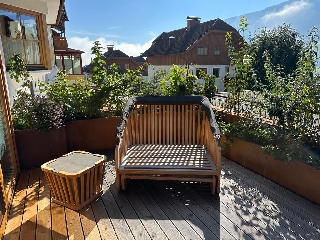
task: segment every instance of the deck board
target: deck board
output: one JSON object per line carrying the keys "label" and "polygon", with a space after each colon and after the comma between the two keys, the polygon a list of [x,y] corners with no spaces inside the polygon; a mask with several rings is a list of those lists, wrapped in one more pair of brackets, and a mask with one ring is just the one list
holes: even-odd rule
{"label": "deck board", "polygon": [[145,188],[140,182],[141,181],[137,181],[137,188],[135,188],[136,193],[140,198],[143,202],[149,211],[153,218],[157,220],[157,222],[164,233],[164,238],[166,237],[169,239],[173,239],[177,240],[184,239],[181,233],[180,232],[173,223],[168,217],[165,213],[160,207],[154,200],[147,190]]}
{"label": "deck board", "polygon": [[114,180],[114,176],[111,172],[111,169],[107,167],[106,170],[106,180],[108,181],[109,189],[116,198],[117,205],[118,205],[122,212],[123,216],[128,224],[133,235],[135,239],[151,239],[151,238],[147,231],[145,227],[142,223],[140,219],[137,215],[135,210],[126,196],[124,192],[117,192],[117,191],[114,184],[109,185],[110,182]]}
{"label": "deck board", "polygon": [[[158,190],[157,192],[161,193],[172,205],[190,225],[199,236],[204,239],[219,239],[219,232],[214,229],[215,225],[215,221],[210,217],[206,219],[204,218],[208,215],[203,211],[202,212],[198,209],[190,208],[190,201],[185,202],[183,198],[182,202],[178,197],[181,193],[180,191],[173,191],[164,186],[162,182],[156,181],[158,182],[152,182],[154,187]],[[149,180],[147,184],[152,184]]]}
{"label": "deck board", "polygon": [[91,203],[91,205],[98,227],[100,234],[102,239],[106,239],[111,240],[117,239],[117,236],[110,219],[103,204],[103,202],[101,198],[99,198]]}
{"label": "deck board", "polygon": [[50,240],[51,238],[51,213],[50,190],[43,173],[41,172],[40,174],[39,191],[38,205],[37,220],[36,235],[36,239],[41,240]]}
{"label": "deck board", "polygon": [[52,226],[52,238],[55,240],[62,240],[67,238],[67,226],[65,214],[65,209],[64,207],[52,202],[51,204],[51,208]]}
{"label": "deck board", "polygon": [[26,172],[22,172],[20,175],[16,188],[11,207],[9,214],[8,222],[5,231],[4,236],[4,240],[14,240],[19,239],[21,226],[23,215],[25,203],[25,198],[26,198],[29,180],[30,172],[28,171]]}
{"label": "deck board", "polygon": [[202,239],[191,226],[181,215],[177,209],[176,210],[165,197],[157,192],[151,184],[151,187],[149,181],[142,181],[147,190],[151,195],[156,203],[162,209],[166,215],[173,223],[179,231],[183,236],[184,238],[189,239]]}
{"label": "deck board", "polygon": [[189,183],[174,181],[131,180],[126,191],[116,192],[115,185],[114,159],[112,151],[102,151],[108,157],[102,195],[80,211],[74,211],[54,203],[50,203],[50,193],[49,188],[40,169],[33,169],[21,173],[17,185],[5,233],[4,239],[80,239],[172,239],[176,240],[183,239],[320,239],[320,207],[244,168],[226,159],[222,160],[221,190],[219,197],[210,195],[209,183]]}
{"label": "deck board", "polygon": [[[307,213],[303,210],[291,203],[293,202],[290,198],[284,199],[283,196],[283,190],[285,189],[274,191],[273,188],[274,184],[266,184],[262,185],[258,182],[265,179],[257,175],[251,175],[251,178],[245,177],[242,172],[243,169],[239,168],[238,172],[233,170],[233,174],[229,176],[229,181],[233,180],[233,185],[240,183],[235,183],[235,180],[241,178],[241,185],[245,187],[251,191],[244,194],[243,190],[238,187],[236,192],[232,191],[237,195],[243,196],[243,200],[240,202],[249,202],[253,200],[262,202],[261,204],[254,209],[261,211],[263,215],[273,215],[271,221],[277,223],[281,226],[284,226],[288,230],[282,229],[285,235],[287,230],[299,236],[306,236],[310,237],[316,233],[320,234],[319,230],[320,228],[320,221],[312,217],[312,212]],[[297,196],[296,197],[300,198],[298,202],[305,200]],[[308,222],[304,221],[309,218]],[[231,171],[231,167],[227,169]],[[259,191],[256,190],[257,187]],[[279,202],[282,204],[277,204]],[[296,212],[299,211],[299,214]]]}
{"label": "deck board", "polygon": [[39,169],[35,169],[33,174],[30,175],[29,183],[25,204],[25,208],[23,216],[20,234],[20,236],[29,236],[30,239],[35,239],[36,232],[36,228],[37,210],[39,198],[38,199],[39,190],[39,186],[40,174],[41,170]]}
{"label": "deck board", "polygon": [[95,239],[100,240],[101,238],[99,230],[95,220],[93,212],[91,206],[91,204],[90,204],[81,209],[80,212],[80,217],[83,231],[85,240],[86,239]]}
{"label": "deck board", "polygon": [[83,240],[85,239],[84,236],[80,218],[79,214],[80,213],[71,209],[65,208],[66,219],[67,227],[68,234],[69,240]]}

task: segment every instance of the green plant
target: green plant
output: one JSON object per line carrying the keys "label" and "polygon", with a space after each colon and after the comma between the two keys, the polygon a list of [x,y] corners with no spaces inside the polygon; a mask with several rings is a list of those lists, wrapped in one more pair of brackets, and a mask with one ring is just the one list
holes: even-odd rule
{"label": "green plant", "polygon": [[46,132],[52,129],[58,129],[64,125],[62,107],[58,105],[54,102],[49,99],[45,96],[39,95],[33,96],[25,92],[21,92],[16,98],[12,107],[12,119],[15,130],[19,130],[32,129],[41,131]]}
{"label": "green plant", "polygon": [[[225,107],[228,113],[237,114],[239,121],[234,123],[226,123],[222,124],[223,130],[228,138],[237,137],[262,145],[266,152],[271,153],[277,160],[285,160],[298,159],[315,166],[320,165],[320,129],[319,124],[315,124],[314,119],[316,116],[320,116],[320,106],[319,102],[320,96],[320,77],[316,72],[316,68],[318,60],[317,54],[318,50],[318,35],[316,29],[312,29],[306,42],[303,42],[295,70],[288,74],[281,65],[273,65],[270,53],[265,51],[262,59],[264,70],[266,77],[264,81],[256,77],[255,70],[252,63],[259,59],[255,59],[255,53],[250,50],[252,46],[245,42],[241,42],[241,48],[237,51],[232,45],[232,35],[227,32],[226,41],[232,64],[236,70],[236,77],[231,79],[226,84],[230,90],[226,106]],[[247,25],[246,19],[242,18],[240,24],[240,28],[243,33],[246,29]],[[253,83],[253,91],[246,90],[248,86]]]}
{"label": "green plant", "polygon": [[216,76],[214,75],[203,74],[202,77],[205,83],[203,87],[203,93],[200,95],[203,95],[207,97],[208,99],[212,99],[215,95],[217,91],[217,86],[216,88],[215,82]]}
{"label": "green plant", "polygon": [[91,82],[96,85],[99,86],[104,85],[106,80],[107,72],[107,71],[105,68],[106,63],[103,57],[102,50],[103,48],[98,40],[93,43],[93,47],[91,49],[91,54],[95,56],[92,61],[92,75]]}
{"label": "green plant", "polygon": [[47,95],[50,99],[60,105],[62,105],[65,117],[65,121],[71,121],[76,120],[98,118],[106,115],[102,108],[105,107],[110,95],[110,88],[107,79],[106,70],[104,66],[105,62],[101,53],[102,48],[99,42],[96,41],[91,49],[94,56],[93,62],[93,70],[92,77],[87,80],[81,79],[80,78],[75,81],[68,80],[67,75],[60,71],[58,73],[56,77],[56,81],[50,84],[42,84],[42,93]]}
{"label": "green plant", "polygon": [[142,83],[141,72],[142,68],[137,68],[139,69],[133,70],[127,69],[125,73],[119,72],[116,64],[112,64],[108,70],[108,74],[106,78],[107,83],[110,90],[111,90],[110,95],[106,104],[107,108],[111,111],[114,111],[116,115],[120,115],[123,109],[127,99],[132,96],[140,95],[139,94]]}
{"label": "green plant", "polygon": [[[33,129],[43,131],[43,132],[59,128],[63,125],[63,114],[62,109],[60,105],[50,100],[47,96],[39,95],[35,96],[32,90],[31,80],[30,79],[31,77],[25,66],[24,62],[21,58],[19,54],[16,54],[11,57],[9,61],[10,65],[10,78],[15,79],[18,83],[22,80],[22,87],[24,88],[18,91],[11,109],[12,113],[12,119],[15,130]],[[24,91],[31,86],[31,93]]]}
{"label": "green plant", "polygon": [[[289,24],[285,24],[269,30],[265,28],[261,29],[255,34],[253,38],[249,39],[250,43],[250,49],[254,57],[253,60],[253,67],[258,78],[263,84],[268,85],[269,83],[266,78],[266,74],[264,66],[264,61],[262,61],[265,51],[268,51],[271,63],[275,66],[280,65],[283,71],[281,71],[284,75],[291,74],[297,69],[298,65],[299,57],[303,47],[303,43],[302,38],[298,32],[292,28]],[[252,88],[252,81],[250,84]]]}
{"label": "green plant", "polygon": [[18,83],[22,82],[21,87],[24,89],[20,89],[20,91],[24,91],[27,89],[29,89],[32,96],[33,95],[34,97],[34,93],[32,83],[32,78],[30,74],[27,70],[23,59],[21,58],[20,54],[13,54],[9,60],[9,64],[10,68],[9,73],[10,78],[15,80]]}
{"label": "green plant", "polygon": [[139,95],[144,96],[158,96],[165,95],[160,87],[160,84],[161,80],[165,78],[167,75],[167,71],[163,69],[159,69],[161,70],[156,71],[150,80],[142,80],[141,83]]}
{"label": "green plant", "polygon": [[[316,68],[318,45],[318,37],[316,29],[312,29],[308,37],[308,40],[304,46],[299,59],[297,68],[293,74],[286,75],[281,67],[276,67],[272,65],[269,53],[265,51],[265,63],[266,75],[269,82],[269,88],[263,88],[265,99],[266,108],[271,118],[278,129],[278,137],[281,141],[276,140],[278,149],[285,146],[289,141],[296,149],[302,145],[307,144],[314,148],[319,149],[320,144],[319,140],[320,136],[320,126],[314,123],[314,117],[320,115],[319,97],[320,95],[320,85],[319,81],[320,77],[316,72]],[[293,152],[287,156],[298,155],[294,149],[289,149]]]}
{"label": "green plant", "polygon": [[180,67],[176,65],[173,65],[170,69],[170,71],[169,76],[161,79],[160,82],[160,88],[164,94],[164,95],[168,96],[183,95],[192,95],[194,92],[194,83],[196,79],[197,79],[195,75],[193,75],[189,68],[188,68],[184,66]]}
{"label": "green plant", "polygon": [[105,94],[101,89],[96,89],[91,83],[81,79],[76,80],[75,82],[71,82],[63,72],[59,71],[56,77],[56,81],[50,84],[46,84],[42,85],[42,93],[46,94],[50,99],[63,107],[64,117],[65,115],[65,121],[69,121],[102,117],[103,113],[102,109],[104,105],[104,101],[108,96],[108,89]]}
{"label": "green plant", "polygon": [[[228,81],[225,82],[225,85],[229,92],[226,107],[229,111],[233,111],[238,115],[242,112],[242,108],[243,104],[247,101],[247,98],[245,90],[247,89],[249,82],[255,79],[254,69],[252,65],[253,61],[253,57],[250,53],[249,45],[243,38],[239,43],[240,48],[238,51],[233,44],[233,37],[232,32],[227,32],[226,35],[225,41],[228,50],[228,54],[230,58],[230,65],[234,66],[235,73],[235,77],[229,78],[229,73],[227,76]],[[243,16],[240,20],[240,31],[243,36],[246,30],[247,32],[248,24],[247,18]]]}

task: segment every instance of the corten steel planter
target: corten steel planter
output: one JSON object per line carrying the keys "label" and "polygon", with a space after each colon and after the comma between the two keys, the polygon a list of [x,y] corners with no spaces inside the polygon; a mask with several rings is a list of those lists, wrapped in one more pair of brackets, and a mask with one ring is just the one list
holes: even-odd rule
{"label": "corten steel planter", "polygon": [[86,120],[79,120],[70,122],[66,124],[66,132],[67,148],[70,153],[70,151],[79,150],[86,151],[101,150],[109,148],[115,148],[116,144],[116,129],[118,124],[120,120],[120,117],[110,117],[106,118],[102,118]]}
{"label": "corten steel planter", "polygon": [[35,130],[15,130],[15,138],[19,161],[21,170],[22,169],[36,168],[39,167],[44,163],[60,156],[67,153],[67,147],[66,140],[65,127],[56,130],[52,130],[48,132],[42,132]]}
{"label": "corten steel planter", "polygon": [[248,142],[234,137],[231,145],[227,150],[224,146],[225,141],[226,141],[224,136],[221,137],[222,155],[231,160],[261,175],[298,194],[316,203],[320,204],[320,192],[319,188],[320,178],[320,171],[308,165],[296,160],[293,160],[288,162],[276,160],[271,156],[264,153],[260,145]]}

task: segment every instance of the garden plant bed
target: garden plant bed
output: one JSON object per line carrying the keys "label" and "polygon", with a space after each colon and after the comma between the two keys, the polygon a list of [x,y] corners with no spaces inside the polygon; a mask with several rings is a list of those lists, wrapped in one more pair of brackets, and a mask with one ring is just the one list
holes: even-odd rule
{"label": "garden plant bed", "polygon": [[286,161],[282,161],[276,160],[271,156],[265,153],[264,152],[260,145],[248,142],[234,137],[231,146],[226,149],[225,145],[226,141],[225,136],[222,136],[221,142],[222,150],[222,155],[239,164],[261,175],[310,200],[319,204],[320,204],[320,193],[319,189],[320,175],[320,171],[308,165],[296,160]]}

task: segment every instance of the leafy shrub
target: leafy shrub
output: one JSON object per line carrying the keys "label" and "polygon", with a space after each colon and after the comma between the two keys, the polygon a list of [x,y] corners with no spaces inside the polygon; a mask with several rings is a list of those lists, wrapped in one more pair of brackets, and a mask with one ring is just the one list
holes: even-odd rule
{"label": "leafy shrub", "polygon": [[169,77],[163,78],[160,82],[160,88],[166,96],[188,95],[192,95],[194,92],[194,82],[197,78],[196,76],[192,74],[188,68],[184,67],[180,67],[176,65],[173,65],[170,69]]}
{"label": "leafy shrub", "polygon": [[141,83],[139,95],[144,96],[160,96],[165,95],[160,87],[160,84],[161,80],[165,78],[167,75],[167,71],[163,69],[159,69],[161,70],[156,71],[150,80],[142,80]]}
{"label": "leafy shrub", "polygon": [[12,119],[15,130],[33,129],[38,130],[45,132],[54,129],[58,129],[64,125],[62,107],[58,105],[54,102],[49,99],[45,96],[39,95],[33,97],[33,96],[25,92],[21,92],[15,100],[12,109]]}
{"label": "leafy shrub", "polygon": [[[230,80],[227,85],[230,91],[228,97],[225,107],[229,113],[235,114],[240,117],[241,115],[242,122],[226,124],[226,133],[235,137],[239,137],[245,140],[264,145],[265,143],[265,150],[273,155],[276,159],[283,160],[299,159],[308,163],[319,164],[320,153],[315,152],[320,150],[320,126],[314,122],[314,118],[320,115],[320,106],[319,102],[320,96],[320,76],[316,73],[317,69],[318,35],[316,29],[312,29],[309,34],[306,42],[303,43],[296,68],[292,73],[288,74],[284,71],[282,66],[274,66],[271,61],[269,52],[265,51],[262,60],[266,79],[263,80],[256,78],[255,71],[252,64],[254,57],[251,53],[248,43],[242,43],[240,50],[236,52],[232,45],[231,33],[226,34],[226,41],[231,59],[231,64],[235,66],[236,72],[236,77]],[[240,28],[245,32],[247,25],[246,18],[241,18]],[[248,84],[253,82],[255,91],[246,91]],[[272,122],[264,125],[262,119],[268,119]]]}
{"label": "leafy shrub", "polygon": [[102,110],[105,104],[106,99],[109,97],[109,88],[104,87],[104,88],[95,87],[89,82],[82,79],[79,79],[73,82],[67,79],[67,76],[62,72],[60,70],[56,78],[56,82],[50,84],[46,84],[42,85],[42,92],[46,94],[50,100],[62,106],[65,118],[65,121],[69,121],[85,119],[89,119],[103,117],[104,113]]}

